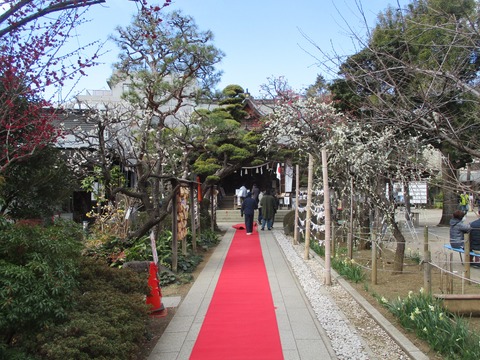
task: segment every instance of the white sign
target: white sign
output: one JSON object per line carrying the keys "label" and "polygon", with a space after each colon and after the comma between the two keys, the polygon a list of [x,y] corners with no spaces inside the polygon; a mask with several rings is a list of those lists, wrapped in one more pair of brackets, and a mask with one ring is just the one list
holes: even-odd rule
{"label": "white sign", "polygon": [[[410,204],[427,204],[428,200],[428,190],[427,183],[423,181],[413,181],[408,183],[409,188]],[[393,191],[395,199],[399,199],[403,202],[404,189],[403,184],[399,183],[393,183]]]}
{"label": "white sign", "polygon": [[427,204],[428,196],[427,187],[427,183],[418,181],[416,182],[409,182],[409,187],[410,203],[413,204]]}

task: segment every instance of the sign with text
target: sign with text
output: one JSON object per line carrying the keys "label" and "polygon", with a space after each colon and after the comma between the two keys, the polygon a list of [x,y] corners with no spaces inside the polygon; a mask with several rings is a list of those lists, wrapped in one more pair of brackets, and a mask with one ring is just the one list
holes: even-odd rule
{"label": "sign with text", "polygon": [[[413,181],[408,183],[410,200],[410,204],[427,204],[428,200],[428,189],[427,182],[421,181]],[[394,183],[393,186],[395,198],[398,196],[403,196],[404,190],[403,184],[399,183]]]}

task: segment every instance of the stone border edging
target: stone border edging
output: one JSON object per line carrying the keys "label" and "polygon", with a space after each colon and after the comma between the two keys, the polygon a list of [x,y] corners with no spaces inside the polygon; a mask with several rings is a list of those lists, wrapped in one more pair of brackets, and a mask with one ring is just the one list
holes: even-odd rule
{"label": "stone border edging", "polygon": [[[334,275],[336,280],[355,300],[389,335],[413,360],[427,360],[430,358],[425,354],[394,326],[376,309],[345,280],[333,269],[331,269],[332,275]],[[313,251],[309,254],[325,268],[324,260]]]}

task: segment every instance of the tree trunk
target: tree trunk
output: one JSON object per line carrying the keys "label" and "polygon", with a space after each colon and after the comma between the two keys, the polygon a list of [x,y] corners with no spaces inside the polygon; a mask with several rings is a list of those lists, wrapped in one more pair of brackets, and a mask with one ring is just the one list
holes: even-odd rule
{"label": "tree trunk", "polygon": [[363,210],[363,211],[357,211],[360,231],[359,250],[366,250],[370,249],[371,242],[370,239],[370,225],[369,208],[368,211]]}
{"label": "tree trunk", "polygon": [[458,199],[456,191],[454,186],[452,186],[453,181],[451,180],[455,178],[455,174],[453,169],[448,162],[447,164],[445,159],[442,163],[442,173],[443,187],[442,185],[443,193],[443,206],[442,217],[440,221],[439,225],[444,226],[448,226],[453,213],[458,207]]}
{"label": "tree trunk", "polygon": [[410,197],[409,186],[409,182],[405,180],[406,181],[403,181],[404,196],[405,214],[405,220],[409,221],[411,216],[411,208]]}
{"label": "tree trunk", "polygon": [[405,238],[399,229],[397,224],[394,220],[391,225],[393,230],[393,234],[397,245],[394,259],[393,270],[393,274],[400,274],[403,272],[403,268],[405,252],[405,242],[406,244]]}

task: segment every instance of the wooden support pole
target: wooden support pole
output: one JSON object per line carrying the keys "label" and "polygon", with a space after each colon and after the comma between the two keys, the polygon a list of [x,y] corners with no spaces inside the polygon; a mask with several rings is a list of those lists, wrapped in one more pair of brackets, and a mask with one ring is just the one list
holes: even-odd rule
{"label": "wooden support pole", "polygon": [[311,226],[311,214],[312,194],[313,172],[313,156],[309,153],[308,175],[307,196],[307,203],[306,208],[307,206],[306,216],[305,227],[306,225],[305,234],[305,240],[304,259],[307,260],[309,259],[310,240]]}
{"label": "wooden support pole", "polygon": [[299,221],[299,198],[300,194],[299,187],[299,181],[300,177],[299,172],[299,166],[297,163],[296,168],[296,193],[295,197],[296,201],[295,206],[295,211],[294,232],[294,243],[295,245],[299,243],[299,225],[298,227]]}
{"label": "wooden support pole", "polygon": [[372,276],[371,281],[373,285],[377,285],[378,281],[377,270],[377,249],[376,234],[375,229],[372,233],[371,238],[371,253],[372,259],[371,257],[372,265]]}
{"label": "wooden support pole", "polygon": [[349,231],[348,235],[347,246],[348,258],[351,259],[353,258],[353,207],[353,176],[351,176],[350,181],[350,206],[349,227]]}
{"label": "wooden support pole", "polygon": [[331,215],[330,198],[328,182],[328,163],[326,150],[322,148],[322,172],[323,176],[324,198],[325,220],[325,285],[331,285],[331,252],[330,247],[331,235],[330,231],[331,223]]}
{"label": "wooden support pole", "polygon": [[[465,236],[464,245],[464,250],[465,258],[464,262],[465,274],[465,278],[469,280],[470,278],[471,265],[470,260],[471,262],[470,255],[470,234],[466,232]],[[471,284],[470,280],[469,282],[468,280],[468,284]]]}
{"label": "wooden support pole", "polygon": [[423,263],[424,269],[424,288],[428,295],[432,293],[432,288],[431,267],[430,263],[431,261],[431,254],[429,248],[428,230],[428,226],[425,226],[424,233],[424,259]]}
{"label": "wooden support pole", "polygon": [[178,234],[177,223],[178,219],[177,212],[177,192],[180,190],[176,190],[176,192],[173,197],[172,204],[172,247],[171,245],[172,253],[172,270],[173,272],[177,272],[178,268]]}
{"label": "wooden support pole", "polygon": [[451,253],[449,254],[448,265],[448,271],[447,278],[448,276],[447,283],[447,294],[452,294],[453,292],[453,253]]}
{"label": "wooden support pole", "polygon": [[336,243],[335,245],[336,235],[335,237],[336,232],[335,221],[331,221],[331,230],[330,235],[331,233],[331,237],[330,244],[331,242],[331,247],[330,251],[333,256],[335,256],[336,250]]}

